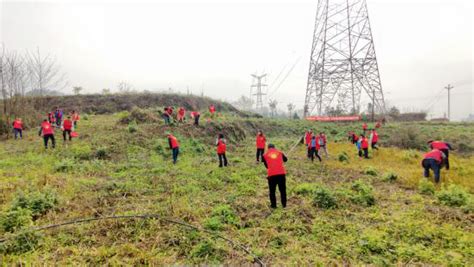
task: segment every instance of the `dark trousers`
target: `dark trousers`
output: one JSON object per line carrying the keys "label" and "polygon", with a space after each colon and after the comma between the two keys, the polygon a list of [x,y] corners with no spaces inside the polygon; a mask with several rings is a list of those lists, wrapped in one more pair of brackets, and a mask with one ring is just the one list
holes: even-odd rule
{"label": "dark trousers", "polygon": [[363,157],[367,159],[369,158],[368,154],[369,156],[368,148],[363,148],[359,150],[359,157],[365,156]]}
{"label": "dark trousers", "polygon": [[44,141],[44,145],[46,149],[48,147],[48,143],[49,139],[51,139],[52,147],[53,148],[55,148],[55,139],[53,134],[47,134],[49,135],[44,135],[43,137]]}
{"label": "dark trousers", "polygon": [[75,131],[76,129],[77,131],[76,127],[77,129],[77,121],[74,121],[73,123]]}
{"label": "dark trousers", "polygon": [[168,114],[164,114],[163,117],[165,124],[170,124],[170,116]]}
{"label": "dark trousers", "polygon": [[322,160],[320,156],[319,155],[318,151],[315,147],[311,147],[308,151],[309,155],[308,157],[312,160],[310,161],[314,161],[314,157],[316,156],[319,160],[321,162]]}
{"label": "dark trousers", "polygon": [[286,207],[287,198],[286,193],[286,175],[282,174],[284,175],[277,175],[266,178],[268,179],[269,191],[269,195],[272,209],[277,207],[276,198],[276,187],[278,186],[280,192],[282,207]]}
{"label": "dark trousers", "polygon": [[377,143],[378,142],[373,142],[371,145],[372,149],[374,149],[378,150]]}
{"label": "dark trousers", "polygon": [[219,162],[219,167],[227,166],[228,164],[226,156],[226,154],[224,153],[220,154],[218,154]]}
{"label": "dark trousers", "polygon": [[64,130],[63,133],[63,140],[66,141],[66,133],[68,136],[69,141],[73,140],[72,139],[71,134],[71,130]]}
{"label": "dark trousers", "polygon": [[22,129],[18,129],[14,128],[14,138],[17,139],[19,134],[20,138],[21,140],[22,138]]}
{"label": "dark trousers", "polygon": [[446,157],[445,158],[443,162],[445,164],[446,168],[446,170],[449,170],[450,166],[449,165],[449,149],[441,149],[443,150],[439,150],[444,153]]}
{"label": "dark trousers", "polygon": [[256,157],[256,161],[259,162],[261,160],[263,162],[264,149],[262,148],[257,148]]}
{"label": "dark trousers", "polygon": [[198,115],[194,117],[194,125],[198,126],[199,124],[200,115]]}
{"label": "dark trousers", "polygon": [[424,169],[424,177],[429,177],[430,168],[431,170],[432,168],[435,177],[435,181],[437,184],[440,180],[440,169],[441,167],[439,163],[434,159],[425,159],[422,161],[422,165]]}
{"label": "dark trousers", "polygon": [[172,150],[173,164],[176,164],[178,158],[179,152],[179,147],[175,147],[177,148],[173,148]]}

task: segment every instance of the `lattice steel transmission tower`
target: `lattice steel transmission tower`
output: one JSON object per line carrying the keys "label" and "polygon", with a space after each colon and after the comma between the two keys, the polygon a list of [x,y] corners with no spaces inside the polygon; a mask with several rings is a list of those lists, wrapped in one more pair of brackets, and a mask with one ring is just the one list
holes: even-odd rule
{"label": "lattice steel transmission tower", "polygon": [[319,0],[317,10],[311,54],[304,110],[304,115],[307,116],[315,112],[319,115],[326,114],[328,110],[334,109],[357,115],[360,111],[361,98],[374,104],[377,112],[385,113],[385,104],[377,61],[368,14],[366,0]]}
{"label": "lattice steel transmission tower", "polygon": [[[263,107],[263,96],[266,95],[263,91],[264,88],[267,87],[267,83],[266,85],[263,80],[267,75],[267,74],[258,75],[256,74],[252,74],[250,75],[254,78],[253,79],[251,87],[252,91],[251,95],[256,96],[256,110],[258,111],[262,111]],[[256,88],[255,92],[253,92],[254,90],[252,89]]]}

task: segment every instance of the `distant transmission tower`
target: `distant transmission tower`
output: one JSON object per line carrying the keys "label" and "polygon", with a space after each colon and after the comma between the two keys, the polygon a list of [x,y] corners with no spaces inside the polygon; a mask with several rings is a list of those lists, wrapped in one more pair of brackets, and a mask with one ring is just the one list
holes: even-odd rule
{"label": "distant transmission tower", "polygon": [[304,110],[304,115],[307,116],[315,112],[321,116],[333,108],[354,114],[358,114],[360,110],[361,95],[373,104],[377,112],[385,112],[385,103],[369,20],[366,0],[319,0],[317,10],[311,54]]}
{"label": "distant transmission tower", "polygon": [[[259,76],[256,74],[250,74],[253,78],[252,84],[251,86],[253,94],[251,95],[256,96],[256,110],[260,112],[263,108],[263,96],[267,94],[263,93],[263,89],[268,85],[261,82],[266,76],[268,74],[263,74]],[[257,88],[254,90],[252,89]]]}

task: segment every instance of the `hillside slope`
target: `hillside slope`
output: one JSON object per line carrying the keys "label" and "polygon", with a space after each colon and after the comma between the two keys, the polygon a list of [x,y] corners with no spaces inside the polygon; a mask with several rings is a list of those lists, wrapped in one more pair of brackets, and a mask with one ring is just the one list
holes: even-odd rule
{"label": "hillside slope", "polygon": [[[347,125],[328,124],[316,126],[329,134],[331,158],[313,164],[305,159],[305,147],[299,146],[289,155],[287,184],[289,203],[286,209],[270,210],[264,166],[254,163],[254,129],[263,128],[271,142],[287,152],[297,141],[303,130],[313,125],[302,121],[246,119],[227,116],[208,122],[197,128],[191,125],[164,126],[161,121],[130,126],[119,122],[121,115],[92,115],[79,123],[80,137],[68,145],[59,140],[57,149],[45,151],[35,132],[27,132],[25,140],[0,142],[0,235],[10,239],[0,243],[1,262],[7,265],[36,263],[66,265],[220,264],[247,265],[255,261],[247,253],[212,234],[217,233],[245,246],[265,263],[271,265],[362,264],[385,265],[393,264],[456,265],[473,266],[474,260],[473,195],[474,185],[470,177],[474,176],[473,157],[452,155],[452,169],[443,171],[443,184],[435,187],[421,176],[420,151],[384,147],[369,160],[358,160],[353,146],[343,141]],[[24,230],[30,227],[51,224],[81,218],[99,218],[112,215],[129,215],[134,214],[154,214],[212,231],[208,233],[160,219],[103,220],[66,226],[33,233]],[[213,142],[218,132],[225,132],[230,142],[228,155],[230,168],[218,169]],[[181,142],[181,154],[178,164],[173,167],[164,135],[167,130],[173,132]]]}

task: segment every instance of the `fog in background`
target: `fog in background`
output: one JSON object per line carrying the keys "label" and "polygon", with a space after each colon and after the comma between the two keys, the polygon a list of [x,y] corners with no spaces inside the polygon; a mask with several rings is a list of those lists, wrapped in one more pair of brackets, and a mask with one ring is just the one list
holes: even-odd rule
{"label": "fog in background", "polygon": [[[161,90],[188,91],[225,100],[232,101],[242,95],[249,95],[252,73],[269,73],[268,84],[275,84],[268,90],[272,93],[278,84],[275,80],[279,73],[289,73],[288,77],[270,97],[278,100],[280,109],[285,109],[287,103],[295,103],[298,109],[303,109],[317,1],[230,1],[157,1],[151,2],[101,1],[31,2],[2,1],[0,5],[0,41],[9,49],[21,52],[38,48],[43,52],[54,55],[68,76],[70,87],[65,89],[70,94],[73,86],[82,86],[85,94],[99,92],[104,88],[115,90],[119,81],[127,81],[138,90]],[[383,87],[389,105],[395,105],[406,111],[429,109],[430,116],[440,117],[447,112],[447,92],[442,88],[450,83],[455,87],[452,91],[452,118],[458,120],[474,112],[473,75],[473,0],[420,1],[416,0],[368,0],[370,18]]]}

